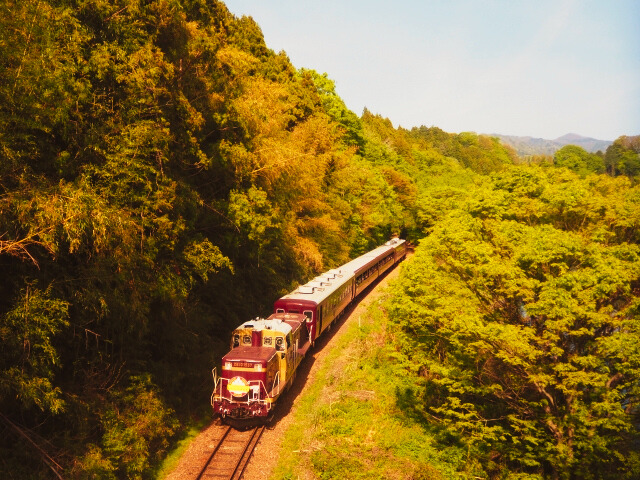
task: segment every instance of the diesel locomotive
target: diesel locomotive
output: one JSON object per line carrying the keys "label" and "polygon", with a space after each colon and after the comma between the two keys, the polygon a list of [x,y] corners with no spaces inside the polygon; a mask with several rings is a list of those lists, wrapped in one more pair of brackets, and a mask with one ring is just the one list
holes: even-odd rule
{"label": "diesel locomotive", "polygon": [[258,318],[245,322],[236,328],[232,334],[230,350],[223,358],[220,376],[213,368],[214,389],[210,399],[214,414],[221,416],[229,424],[246,425],[263,422],[269,418],[279,397],[292,383],[299,365],[305,355],[315,342],[363,291],[377,279],[406,257],[406,241],[395,237],[383,245],[339,267],[326,272],[274,302],[274,313],[267,318]]}

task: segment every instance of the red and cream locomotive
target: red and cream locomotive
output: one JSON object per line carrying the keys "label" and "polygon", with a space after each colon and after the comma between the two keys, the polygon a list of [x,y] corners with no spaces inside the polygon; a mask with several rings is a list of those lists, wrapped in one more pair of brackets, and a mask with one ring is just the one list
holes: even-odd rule
{"label": "red and cream locomotive", "polygon": [[213,370],[215,388],[210,398],[214,413],[225,419],[244,424],[264,420],[268,417],[279,397],[292,383],[298,366],[308,350],[321,335],[369,285],[406,257],[406,240],[395,238],[385,244],[337,268],[324,273],[276,301],[274,305],[275,313],[265,319],[259,318],[243,323],[232,333],[231,350],[222,358],[222,370],[220,376]]}

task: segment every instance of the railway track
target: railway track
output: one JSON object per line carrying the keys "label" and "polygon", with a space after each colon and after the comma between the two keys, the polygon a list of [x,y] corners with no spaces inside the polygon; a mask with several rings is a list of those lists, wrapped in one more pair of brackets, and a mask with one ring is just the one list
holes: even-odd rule
{"label": "railway track", "polygon": [[213,445],[213,449],[209,457],[196,478],[198,480],[238,480],[241,478],[245,468],[264,430],[264,426],[257,427],[246,431],[240,431],[228,426],[223,432],[217,443]]}

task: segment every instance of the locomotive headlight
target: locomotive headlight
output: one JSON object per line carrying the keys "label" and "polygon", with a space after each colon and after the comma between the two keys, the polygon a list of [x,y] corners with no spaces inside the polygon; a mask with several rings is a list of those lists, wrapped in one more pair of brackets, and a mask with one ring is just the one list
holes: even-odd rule
{"label": "locomotive headlight", "polygon": [[260,364],[254,364],[254,370],[260,372],[262,371],[262,365]]}
{"label": "locomotive headlight", "polygon": [[230,362],[225,362],[224,367],[224,369],[229,370],[233,369],[232,368],[232,363]]}

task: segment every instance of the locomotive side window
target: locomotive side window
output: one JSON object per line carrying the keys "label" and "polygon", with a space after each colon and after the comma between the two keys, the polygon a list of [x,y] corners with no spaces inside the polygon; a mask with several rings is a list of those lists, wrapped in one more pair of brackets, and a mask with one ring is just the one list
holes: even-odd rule
{"label": "locomotive side window", "polygon": [[246,335],[244,336],[243,337],[243,344],[246,345],[251,345],[251,336],[247,335]]}
{"label": "locomotive side window", "polygon": [[307,321],[311,321],[313,317],[313,315],[312,311],[309,311],[307,310],[303,312],[307,320]]}
{"label": "locomotive side window", "polygon": [[291,309],[290,308],[289,313],[300,313],[299,310],[295,309]]}
{"label": "locomotive side window", "polygon": [[285,310],[282,308],[278,308],[277,310],[276,308],[276,313],[285,313]]}

